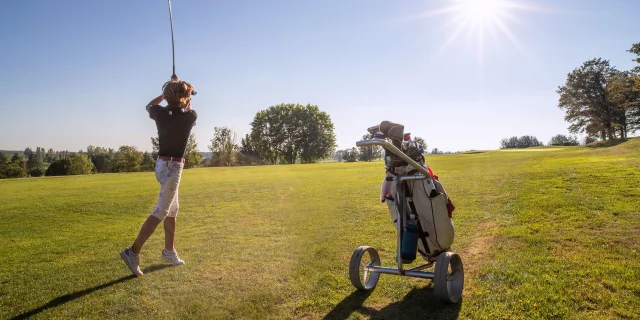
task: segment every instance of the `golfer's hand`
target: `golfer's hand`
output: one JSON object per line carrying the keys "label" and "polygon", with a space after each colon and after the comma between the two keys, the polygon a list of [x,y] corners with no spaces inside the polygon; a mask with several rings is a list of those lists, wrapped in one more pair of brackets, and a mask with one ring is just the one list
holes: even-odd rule
{"label": "golfer's hand", "polygon": [[158,105],[162,102],[163,98],[163,95],[160,95],[149,102],[148,106],[153,105]]}
{"label": "golfer's hand", "polygon": [[175,81],[179,80],[177,76],[177,74],[176,76],[175,74],[171,76],[171,80],[174,81]]}

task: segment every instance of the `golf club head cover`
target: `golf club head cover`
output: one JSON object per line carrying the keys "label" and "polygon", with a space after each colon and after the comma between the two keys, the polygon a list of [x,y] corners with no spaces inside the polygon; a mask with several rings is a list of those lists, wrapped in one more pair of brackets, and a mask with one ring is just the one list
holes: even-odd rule
{"label": "golf club head cover", "polygon": [[392,143],[396,148],[401,149],[402,142],[404,137],[404,126],[400,124],[395,123],[388,121],[382,121],[380,125],[380,130],[386,137],[390,138]]}

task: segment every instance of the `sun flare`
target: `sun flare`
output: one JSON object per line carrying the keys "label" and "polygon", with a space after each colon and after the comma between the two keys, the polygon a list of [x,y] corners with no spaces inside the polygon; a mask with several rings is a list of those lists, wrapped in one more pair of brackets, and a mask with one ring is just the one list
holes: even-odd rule
{"label": "sun flare", "polygon": [[537,7],[524,3],[528,0],[450,0],[448,5],[429,12],[424,13],[423,17],[442,16],[448,16],[447,22],[442,27],[442,32],[448,36],[445,41],[440,47],[437,53],[442,53],[442,51],[452,43],[463,35],[465,35],[469,41],[476,44],[478,57],[481,61],[485,49],[487,38],[489,38],[497,44],[501,43],[501,38],[506,38],[517,50],[526,55],[526,51],[521,44],[516,35],[512,32],[511,23],[524,24],[516,15],[517,11],[535,10]]}
{"label": "sun flare", "polygon": [[500,15],[505,6],[505,0],[460,0],[458,2],[459,10],[467,19],[472,20],[477,23],[487,23],[499,18]]}

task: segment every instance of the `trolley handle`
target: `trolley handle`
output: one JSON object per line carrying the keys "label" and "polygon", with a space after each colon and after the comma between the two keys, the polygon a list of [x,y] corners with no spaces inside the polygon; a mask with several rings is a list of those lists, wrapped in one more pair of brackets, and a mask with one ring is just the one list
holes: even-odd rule
{"label": "trolley handle", "polygon": [[367,140],[364,140],[356,142],[356,146],[360,147],[365,146],[375,146],[373,145],[381,146],[385,148],[406,162],[420,172],[426,177],[430,176],[430,175],[427,169],[409,157],[391,143],[385,140],[381,139],[371,139]]}

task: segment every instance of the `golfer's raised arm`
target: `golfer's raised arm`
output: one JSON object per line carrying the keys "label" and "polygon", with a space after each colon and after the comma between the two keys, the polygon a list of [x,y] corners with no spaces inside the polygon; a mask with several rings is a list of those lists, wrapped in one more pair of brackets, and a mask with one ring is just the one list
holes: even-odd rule
{"label": "golfer's raised arm", "polygon": [[149,102],[146,107],[146,110],[149,112],[151,106],[155,105],[159,105],[162,101],[164,99],[162,94]]}

